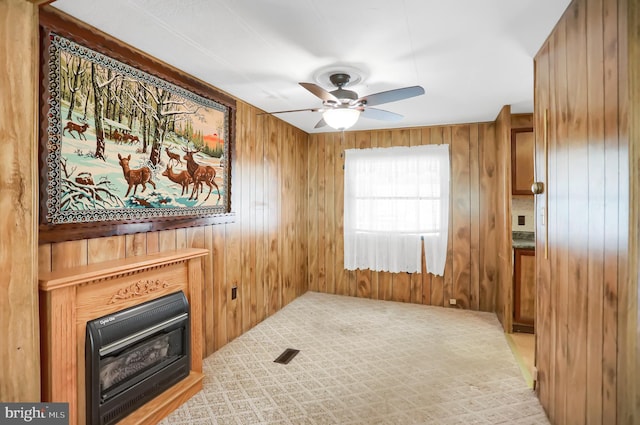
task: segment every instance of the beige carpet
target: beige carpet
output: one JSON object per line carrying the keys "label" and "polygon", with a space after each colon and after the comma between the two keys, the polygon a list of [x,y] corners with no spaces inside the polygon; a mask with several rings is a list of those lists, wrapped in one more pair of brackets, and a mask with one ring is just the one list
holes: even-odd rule
{"label": "beige carpet", "polygon": [[[161,424],[433,424],[549,424],[534,393],[527,386],[494,314],[364,299],[308,292],[271,317],[227,345],[204,361],[204,389],[164,420]],[[301,352],[286,365],[272,362],[287,348],[297,349]]]}

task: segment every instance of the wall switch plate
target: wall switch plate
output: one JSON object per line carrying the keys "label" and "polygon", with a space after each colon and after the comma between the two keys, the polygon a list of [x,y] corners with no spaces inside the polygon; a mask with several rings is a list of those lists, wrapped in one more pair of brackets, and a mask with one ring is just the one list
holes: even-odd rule
{"label": "wall switch plate", "polygon": [[231,289],[231,299],[233,300],[237,298],[237,286],[233,286]]}
{"label": "wall switch plate", "polygon": [[449,301],[450,306],[451,305],[455,305],[457,304],[457,300],[455,298],[451,298]]}

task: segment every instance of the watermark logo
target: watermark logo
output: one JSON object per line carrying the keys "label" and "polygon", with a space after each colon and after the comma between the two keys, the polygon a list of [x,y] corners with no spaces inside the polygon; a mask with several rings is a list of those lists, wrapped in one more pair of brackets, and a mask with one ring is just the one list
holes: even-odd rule
{"label": "watermark logo", "polygon": [[0,403],[0,425],[28,424],[43,425],[69,425],[69,403]]}
{"label": "watermark logo", "polygon": [[115,318],[116,317],[112,316],[107,318],[99,320],[100,325],[105,325],[115,320]]}

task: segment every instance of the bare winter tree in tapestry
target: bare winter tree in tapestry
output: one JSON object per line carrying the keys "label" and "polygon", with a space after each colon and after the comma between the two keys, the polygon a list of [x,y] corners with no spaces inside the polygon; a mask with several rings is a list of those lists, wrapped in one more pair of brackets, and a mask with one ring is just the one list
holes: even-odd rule
{"label": "bare winter tree in tapestry", "polygon": [[[160,158],[166,134],[169,131],[175,132],[175,123],[195,119],[201,122],[205,120],[204,116],[197,113],[202,107],[183,98],[172,97],[172,92],[156,87],[150,87],[140,82],[138,93],[143,90],[146,94],[141,102],[132,94],[129,95],[135,106],[142,112],[145,117],[149,117],[153,121],[152,146],[149,158],[151,164],[156,165],[160,162]],[[155,105],[155,108],[150,106]]]}

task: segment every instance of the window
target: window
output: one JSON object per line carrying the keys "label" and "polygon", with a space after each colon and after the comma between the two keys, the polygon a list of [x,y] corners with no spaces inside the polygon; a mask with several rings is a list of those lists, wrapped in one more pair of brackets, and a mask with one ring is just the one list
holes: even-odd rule
{"label": "window", "polygon": [[345,258],[345,268],[352,270],[361,269],[396,272],[421,272],[422,239],[424,239],[427,272],[443,275],[448,231],[449,185],[449,145],[425,145],[427,146],[360,149],[352,149],[345,152],[344,232]]}

